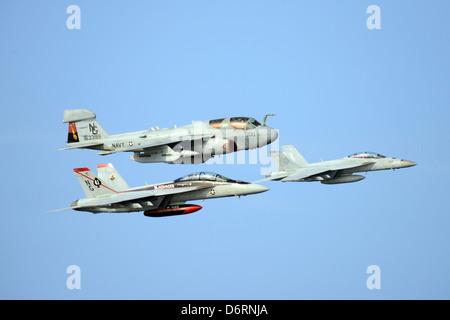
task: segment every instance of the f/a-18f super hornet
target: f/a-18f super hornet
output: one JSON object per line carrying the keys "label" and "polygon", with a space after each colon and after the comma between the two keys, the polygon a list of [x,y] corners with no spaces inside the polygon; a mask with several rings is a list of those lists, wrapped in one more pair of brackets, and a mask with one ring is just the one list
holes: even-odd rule
{"label": "f/a-18f super hornet", "polygon": [[278,170],[267,175],[265,179],[258,180],[256,183],[268,180],[275,180],[284,182],[297,181],[319,181],[324,184],[335,184],[355,182],[362,180],[366,176],[357,175],[353,173],[392,169],[397,169],[415,166],[415,162],[383,156],[377,153],[369,152],[356,153],[341,159],[313,163],[309,164],[293,145],[282,146],[282,154],[278,151],[271,151],[270,154]]}
{"label": "f/a-18f super hornet", "polygon": [[279,132],[265,125],[267,116],[273,116],[274,114],[266,114],[261,125],[255,118],[243,117],[235,117],[195,122],[186,126],[160,129],[158,127],[143,131],[114,135],[109,135],[96,120],[96,114],[86,109],[64,110],[63,123],[69,123],[67,147],[59,150],[73,149],[77,148],[101,150],[100,156],[121,152],[133,152],[131,159],[137,162],[146,163],[162,162],[169,163],[202,163],[213,157],[213,156],[262,147],[276,140]]}
{"label": "f/a-18f super hornet", "polygon": [[86,211],[94,213],[111,212],[139,212],[144,211],[144,216],[159,217],[188,214],[201,210],[202,206],[191,204],[186,204],[187,201],[202,200],[235,196],[242,196],[264,192],[270,189],[262,185],[230,179],[216,173],[204,172],[191,174],[170,182],[131,188],[127,184],[111,163],[97,165],[98,177],[87,168],[76,168],[74,171],[87,197],[74,201],[69,208],[60,209],[55,211],[69,210]]}

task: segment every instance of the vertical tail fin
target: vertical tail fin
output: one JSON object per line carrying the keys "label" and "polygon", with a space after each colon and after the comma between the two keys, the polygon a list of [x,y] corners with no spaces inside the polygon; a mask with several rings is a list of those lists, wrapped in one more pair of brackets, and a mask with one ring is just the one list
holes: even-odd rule
{"label": "vertical tail fin", "polygon": [[64,110],[64,114],[63,123],[69,123],[68,135],[67,144],[82,142],[94,142],[91,140],[99,140],[108,137],[108,133],[104,130],[96,120],[96,115],[92,111],[85,109],[76,109],[72,110]]}
{"label": "vertical tail fin", "polygon": [[280,151],[271,151],[270,154],[272,160],[276,166],[278,172],[290,171],[299,169],[300,167],[294,163],[289,160],[284,154],[279,152]]}
{"label": "vertical tail fin", "polygon": [[74,171],[81,185],[83,190],[88,198],[93,198],[106,195],[112,195],[118,192],[107,185],[93,173],[87,168],[75,168]]}
{"label": "vertical tail fin", "polygon": [[308,163],[300,153],[291,145],[282,146],[282,153],[275,151],[271,151],[270,154],[271,157],[279,171],[291,171],[296,170],[308,164]]}
{"label": "vertical tail fin", "polygon": [[97,167],[98,174],[99,178],[103,181],[107,181],[110,186],[114,189],[118,191],[121,191],[129,189],[130,187],[110,162],[105,164],[99,164]]}
{"label": "vertical tail fin", "polygon": [[286,145],[281,147],[284,155],[292,162],[299,166],[300,167],[305,166],[309,164],[305,159],[298,151],[294,146],[290,145]]}

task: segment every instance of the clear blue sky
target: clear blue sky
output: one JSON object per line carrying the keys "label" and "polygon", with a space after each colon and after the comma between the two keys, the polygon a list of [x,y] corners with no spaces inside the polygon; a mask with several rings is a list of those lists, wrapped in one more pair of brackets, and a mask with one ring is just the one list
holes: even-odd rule
{"label": "clear blue sky", "polygon": [[[0,5],[0,86],[2,165],[0,232],[0,298],[51,299],[450,299],[449,210],[449,180],[450,30],[448,1],[139,1],[76,1],[3,1]],[[94,214],[67,211],[49,214],[45,211],[62,208],[85,195],[71,169],[86,166],[94,169],[98,163],[112,162],[131,186],[168,181],[195,171],[215,171],[231,178],[253,181],[261,178],[261,169],[268,164],[198,165],[139,164],[131,161],[127,153],[101,157],[88,150],[56,151],[66,144],[67,125],[62,123],[63,109],[88,108],[95,112],[100,123],[111,134],[148,129],[152,126],[166,127],[228,116],[251,116],[261,120],[265,113],[277,113],[267,123],[280,131],[279,145],[294,144],[309,162],[327,160],[366,150],[418,162],[418,166],[402,170],[367,173],[368,178],[358,183],[328,186],[317,183],[265,183],[271,190],[261,195],[205,201],[203,210],[188,216],[154,219],[138,214]],[[73,3],[81,8],[81,30],[68,30],[66,8]],[[374,4],[381,8],[381,30],[368,30],[366,7]],[[81,270],[81,290],[69,290],[66,285],[68,265],[78,265]],[[368,290],[366,267],[377,264],[381,270],[381,290]]]}

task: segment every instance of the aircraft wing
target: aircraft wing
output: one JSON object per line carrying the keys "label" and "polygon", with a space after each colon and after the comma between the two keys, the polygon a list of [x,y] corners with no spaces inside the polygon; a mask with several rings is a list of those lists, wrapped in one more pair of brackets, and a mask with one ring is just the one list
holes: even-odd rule
{"label": "aircraft wing", "polygon": [[189,136],[181,136],[175,139],[171,138],[170,139],[154,141],[132,146],[110,151],[105,151],[98,154],[101,155],[107,155],[116,153],[121,152],[132,152],[145,151],[146,149],[150,149],[154,147],[164,146],[169,144],[178,143],[185,141],[192,141],[204,139],[210,139],[214,137],[214,135],[193,135]]}
{"label": "aircraft wing", "polygon": [[267,177],[253,182],[251,183],[258,183],[271,180],[279,180],[279,179],[287,177],[291,173],[283,172],[279,172],[281,173],[276,172]]}
{"label": "aircraft wing", "polygon": [[66,210],[83,208],[86,207],[98,207],[122,202],[126,201],[130,201],[149,198],[154,197],[164,196],[181,193],[202,189],[197,186],[192,186],[190,187],[184,187],[169,189],[148,190],[140,191],[131,191],[121,192],[116,195],[105,197],[92,198],[88,205],[79,205],[71,207],[50,211],[47,213]]}
{"label": "aircraft wing", "polygon": [[150,190],[140,191],[136,191],[122,192],[117,195],[114,195],[104,199],[100,198],[90,206],[101,206],[127,201],[137,200],[152,197],[164,196],[174,194],[182,193],[199,189],[198,185],[193,187],[185,187],[169,189]]}
{"label": "aircraft wing", "polygon": [[102,143],[96,142],[92,142],[90,143],[76,143],[76,145],[67,147],[65,148],[58,149],[58,151],[68,150],[71,149],[88,148],[88,147],[101,146],[104,144]]}
{"label": "aircraft wing", "polygon": [[367,165],[373,163],[372,161],[362,163],[342,165],[341,164],[329,165],[314,165],[308,166],[304,168],[299,169],[293,173],[282,179],[280,181],[284,182],[289,181],[298,181],[312,176],[330,171],[342,170],[346,169],[355,168]]}

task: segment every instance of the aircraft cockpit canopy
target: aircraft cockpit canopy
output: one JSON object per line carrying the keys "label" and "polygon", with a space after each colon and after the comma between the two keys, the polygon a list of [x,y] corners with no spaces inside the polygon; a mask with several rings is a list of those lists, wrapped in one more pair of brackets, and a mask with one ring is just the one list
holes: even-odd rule
{"label": "aircraft cockpit canopy", "polygon": [[253,129],[262,125],[256,119],[247,117],[233,117],[231,118],[225,118],[213,120],[210,120],[209,123],[210,127],[216,129],[228,128],[232,128],[236,129],[243,130]]}
{"label": "aircraft cockpit canopy", "polygon": [[236,182],[236,181],[223,176],[222,175],[210,172],[198,172],[200,173],[196,173],[190,174],[176,180],[174,181],[176,182],[180,182],[199,181],[204,181],[225,182]]}
{"label": "aircraft cockpit canopy", "polygon": [[248,122],[247,120],[247,124],[246,129],[253,128],[257,128],[255,127],[261,126],[261,122],[260,124],[256,119],[252,118],[249,118]]}
{"label": "aircraft cockpit canopy", "polygon": [[356,153],[352,155],[349,155],[348,158],[360,158],[377,159],[384,158],[386,157],[382,155],[377,153],[371,152],[359,152],[361,153]]}

